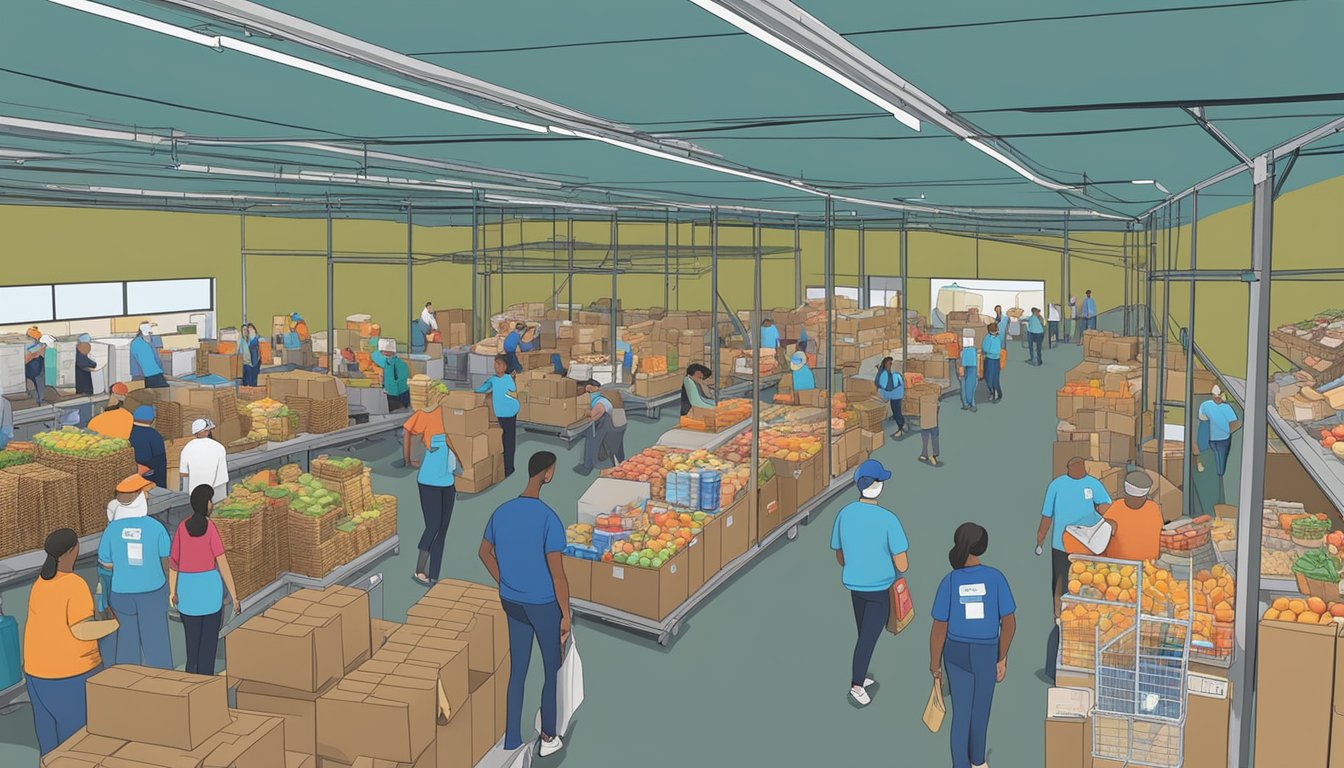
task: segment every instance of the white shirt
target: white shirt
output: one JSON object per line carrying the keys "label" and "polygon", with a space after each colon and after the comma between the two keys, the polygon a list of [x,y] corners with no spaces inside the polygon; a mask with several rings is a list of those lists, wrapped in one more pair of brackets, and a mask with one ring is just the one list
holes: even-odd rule
{"label": "white shirt", "polygon": [[1052,304],[1048,308],[1048,321],[1057,322],[1061,319],[1060,306]]}
{"label": "white shirt", "polygon": [[216,489],[215,502],[220,499],[229,479],[226,461],[226,449],[222,444],[210,438],[196,438],[183,447],[179,461],[179,472],[187,476],[188,493],[199,485],[207,485]]}

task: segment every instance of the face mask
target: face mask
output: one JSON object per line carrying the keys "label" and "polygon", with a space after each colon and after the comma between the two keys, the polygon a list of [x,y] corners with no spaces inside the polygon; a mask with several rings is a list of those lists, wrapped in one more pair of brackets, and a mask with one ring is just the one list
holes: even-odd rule
{"label": "face mask", "polygon": [[866,488],[861,493],[862,498],[869,499],[877,499],[881,494],[883,490],[883,482],[879,481],[875,481]]}

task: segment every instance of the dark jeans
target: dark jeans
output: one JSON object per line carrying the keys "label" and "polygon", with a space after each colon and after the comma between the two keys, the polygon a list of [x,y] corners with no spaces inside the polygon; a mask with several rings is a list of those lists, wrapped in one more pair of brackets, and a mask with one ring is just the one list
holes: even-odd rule
{"label": "dark jeans", "polygon": [[[939,427],[936,426],[931,428],[921,430],[922,451],[921,455],[927,457],[931,456],[935,457],[939,456]],[[932,452],[930,452],[930,442],[932,442]]]}
{"label": "dark jeans", "polygon": [[517,416],[503,417],[496,416],[497,420],[502,431],[503,459],[505,475],[509,476],[515,471],[516,435],[516,428]]}
{"label": "dark jeans", "polygon": [[1221,478],[1225,473],[1230,452],[1231,442],[1231,438],[1221,440],[1210,440],[1210,446],[1214,454],[1216,474]]}
{"label": "dark jeans", "polygon": [[216,674],[216,659],[223,609],[214,613],[202,616],[181,615],[186,641],[186,662],[185,671],[190,674],[212,675]]}
{"label": "dark jeans", "polygon": [[1060,321],[1053,321],[1048,321],[1047,339],[1052,339],[1056,343],[1060,343]]}
{"label": "dark jeans", "polygon": [[985,383],[989,394],[993,397],[997,398],[1002,395],[1001,384],[1001,377],[1000,360],[986,357],[983,362]]}
{"label": "dark jeans", "polygon": [[169,386],[166,380],[165,374],[160,373],[144,377],[144,386],[147,388],[168,388]]}
{"label": "dark jeans", "polygon": [[67,678],[51,679],[26,676],[26,687],[31,702],[40,755],[45,755],[54,750],[86,725],[86,682],[101,670],[100,666],[84,674]]}
{"label": "dark jeans", "polygon": [[38,406],[42,405],[45,392],[45,388],[44,377],[40,378],[32,378],[25,380],[33,385],[35,392],[35,399]]}
{"label": "dark jeans", "polygon": [[1042,364],[1042,347],[1045,337],[1045,333],[1028,333],[1029,351],[1029,359],[1033,360],[1038,364]]}
{"label": "dark jeans", "polygon": [[951,752],[953,768],[969,768],[973,765],[985,765],[987,734],[997,673],[997,644],[971,644],[948,639],[945,643],[943,655],[946,676],[952,701]]}
{"label": "dark jeans", "polygon": [[547,736],[556,736],[558,675],[562,661],[561,626],[562,612],[557,602],[539,605],[518,604],[501,598],[501,603],[508,620],[511,667],[507,699],[504,749],[511,750],[521,746],[521,720],[526,681],[534,637],[541,652],[544,676],[541,697],[541,709],[542,733]]}
{"label": "dark jeans", "polygon": [[242,369],[241,386],[247,386],[254,387],[258,386],[258,382],[259,368],[248,365],[244,365]]}
{"label": "dark jeans", "polygon": [[519,360],[516,352],[506,352],[504,353],[508,360],[505,373],[507,374],[522,373],[524,370]]}
{"label": "dark jeans", "polygon": [[394,412],[410,406],[409,391],[399,395],[385,394],[389,411]]}
{"label": "dark jeans", "polygon": [[902,412],[902,399],[894,399],[889,401],[893,418],[897,425],[898,431],[904,431],[906,427],[905,418]]}
{"label": "dark jeans", "polygon": [[885,628],[890,615],[890,591],[885,589],[871,592],[851,591],[851,597],[858,634],[852,661],[852,684],[861,686],[867,674],[877,642]]}
{"label": "dark jeans", "polygon": [[1067,583],[1070,566],[1069,555],[1065,552],[1051,548],[1051,581],[1052,599],[1057,602],[1062,594]]}
{"label": "dark jeans", "polygon": [[440,572],[447,532],[452,516],[456,492],[455,486],[442,487],[418,484],[425,529],[418,543],[418,551],[429,554],[429,562],[425,575],[431,580],[437,580]]}

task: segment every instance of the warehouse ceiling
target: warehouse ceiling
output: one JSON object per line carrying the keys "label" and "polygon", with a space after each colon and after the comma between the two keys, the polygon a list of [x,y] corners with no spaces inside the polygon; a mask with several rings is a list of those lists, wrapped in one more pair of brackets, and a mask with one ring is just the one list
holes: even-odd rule
{"label": "warehouse ceiling", "polygon": [[[1334,53],[1344,5],[1332,0],[1187,0],[1178,6],[1143,2],[883,3],[860,0],[798,0],[803,9],[987,135],[1007,143],[1041,176],[1073,188],[1064,193],[1043,188],[927,121],[917,133],[855,94],[686,0],[634,3],[613,0],[374,3],[324,0],[264,0],[260,6],[646,136],[650,145],[677,152],[693,144],[710,163],[796,181],[841,197],[939,208],[952,206],[1071,209],[1085,227],[1091,211],[1133,217],[1162,199],[1157,184],[1174,193],[1236,162],[1181,106],[1207,106],[1206,117],[1250,155],[1344,113]],[[138,140],[82,137],[0,125],[0,188],[6,196],[72,200],[114,198],[130,189],[182,195],[178,205],[211,207],[245,195],[256,206],[297,198],[316,209],[335,196],[350,208],[393,210],[405,199],[446,216],[469,210],[471,191],[459,182],[474,181],[491,200],[729,203],[762,210],[820,214],[820,196],[643,154],[601,141],[505,126],[379,93],[229,49],[217,50],[45,0],[8,0],[0,5],[0,116],[137,133]],[[501,118],[534,121],[536,112],[509,109],[252,29],[177,1],[111,0],[99,3],[210,36],[225,36]],[[1285,188],[1290,189],[1339,174],[1334,154],[1318,154],[1298,162]],[[1246,201],[1247,182],[1223,185],[1200,198],[1201,214]],[[897,215],[893,211],[840,200],[863,216]],[[244,7],[215,0],[201,6]]]}

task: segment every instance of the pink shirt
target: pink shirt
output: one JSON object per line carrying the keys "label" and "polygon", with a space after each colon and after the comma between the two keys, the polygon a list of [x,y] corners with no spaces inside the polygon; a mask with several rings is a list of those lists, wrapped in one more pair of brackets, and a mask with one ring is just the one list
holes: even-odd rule
{"label": "pink shirt", "polygon": [[216,559],[225,553],[221,538],[213,522],[207,520],[207,529],[204,535],[194,538],[187,532],[185,520],[179,525],[172,541],[169,560],[171,568],[181,573],[191,573],[208,572],[217,568]]}

